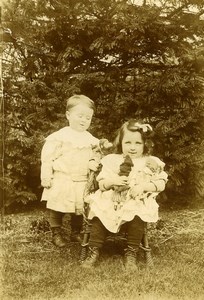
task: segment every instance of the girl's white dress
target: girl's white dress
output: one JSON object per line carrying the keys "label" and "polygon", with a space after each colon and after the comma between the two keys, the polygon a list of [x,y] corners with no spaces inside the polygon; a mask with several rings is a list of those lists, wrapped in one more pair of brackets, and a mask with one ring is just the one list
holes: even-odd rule
{"label": "girl's white dress", "polygon": [[92,146],[98,145],[99,141],[87,131],[81,132],[76,131],[68,126],[48,136],[42,150],[41,159],[42,164],[41,167],[41,182],[46,181],[51,182],[51,188],[44,188],[42,196],[42,200],[47,201],[47,208],[64,213],[72,213],[81,214],[83,210],[83,193],[87,180],[89,159],[91,158],[93,153]]}
{"label": "girl's white dress", "polygon": [[[90,210],[88,218],[91,219],[95,216],[99,218],[104,225],[109,231],[114,233],[118,232],[122,224],[133,219],[136,215],[146,222],[156,222],[158,219],[158,205],[156,201],[156,197],[159,192],[144,192],[140,198],[133,199],[128,190],[125,201],[116,210],[113,200],[113,195],[114,191],[111,189],[105,191],[97,190],[95,193],[88,196],[87,200],[90,204]],[[163,171],[164,163],[159,158],[152,156],[146,156],[132,160],[134,165],[129,175],[129,187],[133,186],[136,184],[143,184],[141,183],[162,179],[166,182],[168,177],[166,172]],[[100,183],[100,180],[114,178],[119,172],[120,164],[125,160],[122,154],[111,154],[104,157],[101,161],[102,165],[102,169],[96,180]],[[155,161],[158,165],[160,171],[154,172],[146,166],[149,158]]]}

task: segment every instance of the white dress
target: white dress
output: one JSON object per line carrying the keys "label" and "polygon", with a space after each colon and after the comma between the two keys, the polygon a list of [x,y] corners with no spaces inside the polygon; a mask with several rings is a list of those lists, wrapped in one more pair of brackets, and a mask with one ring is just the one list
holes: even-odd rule
{"label": "white dress", "polygon": [[47,201],[47,208],[64,213],[72,213],[81,214],[83,210],[83,193],[87,181],[88,167],[89,160],[92,156],[92,146],[98,145],[99,140],[86,131],[80,133],[67,126],[48,136],[42,150],[41,159],[42,163],[41,168],[41,182],[45,180],[52,183],[50,188],[44,188],[42,196],[42,200]]}
{"label": "white dress", "polygon": [[[114,191],[112,189],[104,191],[98,190],[93,194],[89,195],[87,200],[90,204],[89,220],[96,216],[99,218],[106,228],[111,232],[115,233],[119,231],[122,224],[133,219],[136,215],[146,222],[156,222],[158,219],[158,205],[156,201],[156,197],[160,192],[144,192],[141,198],[133,199],[128,191],[124,202],[118,207],[116,209],[113,200],[113,195]],[[159,158],[152,156],[146,156],[132,160],[134,165],[129,175],[129,185],[130,187],[137,183],[137,184],[162,179],[166,182],[167,180],[167,173],[163,171],[164,163]],[[114,178],[119,172],[120,165],[124,160],[123,155],[117,154],[109,154],[101,160],[102,165],[102,169],[97,178],[98,181],[108,178]],[[152,159],[160,166],[160,171],[156,173],[153,172],[148,168],[146,163],[150,157]]]}

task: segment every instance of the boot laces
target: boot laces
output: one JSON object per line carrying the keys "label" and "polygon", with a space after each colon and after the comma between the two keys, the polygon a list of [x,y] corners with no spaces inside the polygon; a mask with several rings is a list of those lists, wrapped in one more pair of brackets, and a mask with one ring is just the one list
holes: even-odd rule
{"label": "boot laces", "polygon": [[97,258],[99,253],[98,252],[98,248],[96,247],[91,247],[90,246],[88,255],[87,260],[93,260]]}
{"label": "boot laces", "polygon": [[128,259],[130,261],[134,262],[136,257],[136,249],[132,248],[134,247],[127,246],[129,247],[125,249],[125,255],[126,259]]}

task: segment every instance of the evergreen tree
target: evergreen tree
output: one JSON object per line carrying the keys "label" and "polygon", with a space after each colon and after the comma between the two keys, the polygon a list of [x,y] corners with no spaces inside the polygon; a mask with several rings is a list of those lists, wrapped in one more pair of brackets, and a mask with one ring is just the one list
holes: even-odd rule
{"label": "evergreen tree", "polygon": [[37,194],[36,187],[39,186],[40,152],[45,136],[63,126],[66,126],[65,111],[65,99],[75,93],[84,93],[95,101],[97,109],[91,130],[96,136],[112,139],[117,128],[127,119],[131,117],[141,118],[152,123],[156,131],[155,140],[155,151],[165,162],[170,177],[166,192],[170,198],[173,193],[182,194],[184,198],[188,195],[203,195],[204,180],[202,164],[203,134],[203,114],[204,18],[204,5],[201,0],[183,0],[175,5],[174,1],[156,2],[145,1],[138,6],[137,1],[119,0],[10,0],[4,8],[4,26],[12,31],[5,35],[4,52],[9,61],[4,66],[5,135],[6,139],[5,168],[5,187],[7,191],[7,201],[27,201],[36,199]]}

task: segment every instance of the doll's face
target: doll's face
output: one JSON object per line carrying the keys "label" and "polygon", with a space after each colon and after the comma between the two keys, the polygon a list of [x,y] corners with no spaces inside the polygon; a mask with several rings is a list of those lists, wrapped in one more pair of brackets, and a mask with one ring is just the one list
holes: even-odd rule
{"label": "doll's face", "polygon": [[122,151],[125,156],[128,155],[132,158],[131,159],[137,158],[142,156],[144,151],[144,142],[142,138],[141,133],[136,131],[137,132],[127,131],[129,130],[125,131],[122,141]]}
{"label": "doll's face", "polygon": [[66,112],[66,116],[69,122],[70,127],[75,130],[81,132],[82,132],[88,129],[91,123],[91,122],[93,115],[93,109],[89,108],[87,105],[81,104],[79,104],[75,106],[68,111]]}

